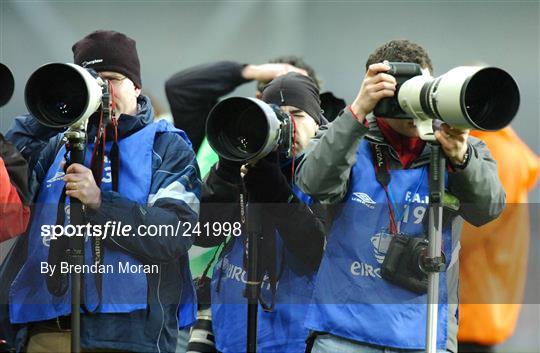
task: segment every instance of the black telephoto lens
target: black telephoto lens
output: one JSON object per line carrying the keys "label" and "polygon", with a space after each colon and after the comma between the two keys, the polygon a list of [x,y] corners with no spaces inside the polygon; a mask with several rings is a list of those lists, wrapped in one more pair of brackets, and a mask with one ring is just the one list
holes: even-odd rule
{"label": "black telephoto lens", "polygon": [[283,133],[281,129],[284,124],[279,114],[269,105],[257,99],[240,97],[230,97],[216,104],[208,116],[206,127],[206,132],[209,144],[220,156],[228,160],[243,162],[253,161],[262,158],[276,148]]}
{"label": "black telephoto lens", "polygon": [[8,67],[0,63],[0,107],[1,107],[8,103],[12,96],[14,89],[14,79],[12,74]]}

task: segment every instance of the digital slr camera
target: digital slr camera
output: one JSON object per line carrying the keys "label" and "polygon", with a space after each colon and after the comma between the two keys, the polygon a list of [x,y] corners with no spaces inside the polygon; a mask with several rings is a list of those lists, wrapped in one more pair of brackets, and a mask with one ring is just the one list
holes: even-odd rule
{"label": "digital slr camera", "polygon": [[[427,237],[414,237],[397,234],[392,237],[385,257],[381,269],[381,275],[385,280],[412,291],[421,294],[427,293],[428,281],[428,265],[426,261],[427,254],[427,250],[429,243]],[[444,261],[444,253],[442,256]]]}

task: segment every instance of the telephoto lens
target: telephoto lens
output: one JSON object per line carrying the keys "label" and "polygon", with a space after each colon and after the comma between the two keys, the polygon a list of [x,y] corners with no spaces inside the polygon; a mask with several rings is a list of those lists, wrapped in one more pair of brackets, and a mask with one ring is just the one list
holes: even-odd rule
{"label": "telephoto lens", "polygon": [[0,62],[0,107],[1,107],[8,103],[12,96],[14,89],[14,79],[12,74],[8,67]]}
{"label": "telephoto lens", "polygon": [[207,119],[206,132],[209,144],[220,156],[228,160],[246,163],[259,160],[278,148],[283,155],[290,159],[292,152],[293,125],[288,115],[280,111],[279,107],[267,104],[261,100],[247,97],[231,97],[221,101],[214,106]]}
{"label": "telephoto lens", "polygon": [[215,345],[215,338],[212,330],[211,311],[211,307],[205,304],[204,309],[197,310],[197,320],[190,333],[190,336],[187,348],[187,353],[213,353],[217,352]]}
{"label": "telephoto lens", "polygon": [[520,103],[520,95],[518,85],[509,73],[499,68],[478,66],[463,66],[457,67],[436,78],[422,74],[420,65],[412,63],[391,62],[388,73],[394,76],[397,83],[396,96],[382,99],[375,107],[374,114],[379,117],[403,119],[408,118],[415,118],[418,122],[433,119],[439,119],[456,128],[495,131],[503,128],[511,122],[517,113]]}
{"label": "telephoto lens", "polygon": [[93,77],[86,69],[74,64],[48,63],[37,69],[28,79],[25,89],[25,102],[30,113],[43,125],[55,128],[68,127],[79,123],[83,123],[98,109],[102,102],[102,94],[101,79]]}

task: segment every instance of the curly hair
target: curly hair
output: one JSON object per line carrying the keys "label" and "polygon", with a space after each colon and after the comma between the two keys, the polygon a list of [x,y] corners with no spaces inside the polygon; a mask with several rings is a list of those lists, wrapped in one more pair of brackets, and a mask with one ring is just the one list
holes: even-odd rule
{"label": "curly hair", "polygon": [[366,71],[371,64],[382,62],[382,61],[387,60],[390,62],[409,62],[416,63],[423,67],[428,69],[433,73],[433,67],[430,59],[425,49],[419,45],[408,40],[401,39],[403,40],[392,40],[378,47],[369,57],[366,63]]}
{"label": "curly hair", "polygon": [[[292,55],[282,56],[274,58],[268,61],[268,63],[280,63],[289,64],[298,68],[306,71],[308,75],[315,83],[318,89],[320,89],[320,81],[316,74],[314,69],[309,65],[300,57]],[[261,92],[266,84],[267,83],[257,82],[257,90]]]}

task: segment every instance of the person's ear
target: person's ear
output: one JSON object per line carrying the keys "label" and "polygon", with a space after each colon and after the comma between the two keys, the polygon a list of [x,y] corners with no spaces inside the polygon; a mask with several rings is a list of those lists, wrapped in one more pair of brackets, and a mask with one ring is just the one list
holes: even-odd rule
{"label": "person's ear", "polygon": [[258,90],[256,92],[256,98],[258,99],[262,99],[262,92]]}
{"label": "person's ear", "polygon": [[139,88],[135,86],[135,91],[136,97],[140,97],[139,96],[141,93],[141,88]]}

